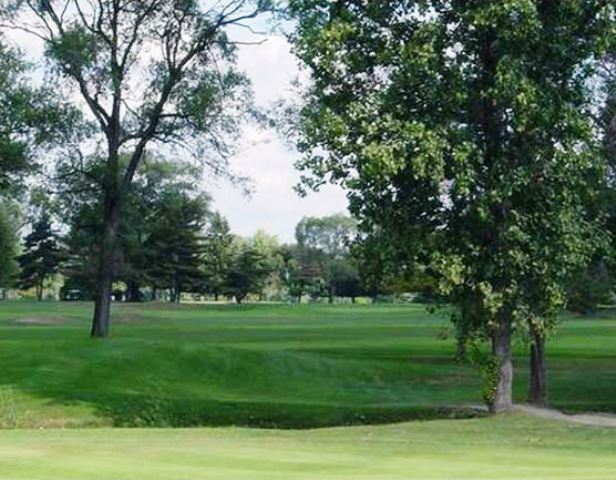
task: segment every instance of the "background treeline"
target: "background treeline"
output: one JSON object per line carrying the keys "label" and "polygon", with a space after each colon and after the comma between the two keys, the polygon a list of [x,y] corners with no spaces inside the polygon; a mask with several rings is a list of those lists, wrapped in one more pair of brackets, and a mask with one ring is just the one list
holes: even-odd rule
{"label": "background treeline", "polygon": [[[178,303],[182,300],[285,301],[333,301],[340,297],[354,302],[357,297],[384,293],[376,290],[368,291],[361,280],[357,256],[352,254],[351,247],[357,233],[356,223],[349,217],[341,214],[320,218],[306,217],[297,224],[295,244],[284,244],[264,230],[247,239],[231,233],[228,222],[221,214],[212,210],[209,196],[200,189],[200,170],[186,163],[149,158],[138,175],[124,208],[120,238],[121,245],[113,261],[116,274],[113,292],[114,300],[133,302],[159,300]],[[14,213],[2,216],[3,240],[9,243],[2,250],[3,276],[1,284],[5,296],[11,288],[13,296],[69,300],[92,300],[96,280],[95,261],[100,230],[101,205],[97,201],[96,160],[81,174],[62,172],[54,180],[56,185],[31,189],[28,195],[13,200]]]}
{"label": "background treeline", "polygon": [[[318,302],[355,301],[359,297],[373,301],[402,301],[431,302],[440,300],[434,280],[426,269],[403,267],[412,263],[397,250],[387,251],[388,240],[375,234],[361,235],[355,220],[343,214],[321,217],[305,217],[296,225],[294,243],[281,243],[277,237],[262,230],[247,238],[234,234],[225,218],[211,208],[211,199],[200,188],[200,170],[187,163],[149,158],[136,180],[127,202],[121,228],[121,246],[114,259],[115,278],[113,296],[115,301],[138,302],[159,300],[177,303],[183,301],[259,301]],[[93,299],[96,282],[95,260],[100,229],[101,206],[97,202],[96,162],[93,161],[87,174],[60,172],[50,185],[37,187],[4,201],[0,215],[0,285],[3,298],[10,297],[88,301]],[[571,310],[585,313],[594,311],[600,304],[612,304],[615,272],[609,256],[600,258],[571,278],[568,305]]]}

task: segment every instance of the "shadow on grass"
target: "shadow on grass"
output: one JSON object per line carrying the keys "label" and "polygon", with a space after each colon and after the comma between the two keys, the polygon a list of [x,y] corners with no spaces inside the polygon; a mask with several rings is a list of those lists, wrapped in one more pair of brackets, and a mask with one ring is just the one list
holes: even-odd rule
{"label": "shadow on grass", "polygon": [[229,402],[212,400],[208,401],[172,400],[158,397],[144,396],[130,396],[118,402],[117,398],[106,403],[99,413],[112,419],[114,425],[118,427],[171,427],[178,428],[214,426],[231,426],[276,429],[309,429],[329,427],[384,424],[418,420],[453,419],[465,419],[485,416],[485,412],[467,407],[369,407],[355,408],[298,404]]}

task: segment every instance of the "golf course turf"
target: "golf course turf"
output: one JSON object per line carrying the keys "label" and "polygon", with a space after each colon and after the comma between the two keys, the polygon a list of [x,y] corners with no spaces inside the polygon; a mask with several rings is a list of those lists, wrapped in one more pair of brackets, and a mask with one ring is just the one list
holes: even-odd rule
{"label": "golf course turf", "polygon": [[[0,304],[0,425],[7,430],[0,431],[0,479],[163,479],[329,479],[484,478],[515,479],[616,479],[616,429],[579,426],[513,414],[495,418],[449,419],[468,416],[466,405],[480,403],[480,381],[476,369],[453,361],[454,341],[445,315],[431,315],[421,305],[217,305],[115,304],[112,338],[99,342],[87,338],[91,304],[15,301]],[[550,404],[563,410],[616,412],[616,313],[606,310],[590,318],[566,316],[548,347]],[[522,339],[516,341],[515,395],[519,402],[526,398],[526,348]],[[208,427],[171,429],[159,427]]]}

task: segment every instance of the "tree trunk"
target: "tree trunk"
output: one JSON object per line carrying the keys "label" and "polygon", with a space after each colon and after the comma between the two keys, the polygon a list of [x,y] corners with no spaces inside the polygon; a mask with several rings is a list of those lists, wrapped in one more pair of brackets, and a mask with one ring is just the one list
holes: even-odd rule
{"label": "tree trunk", "polygon": [[511,352],[511,319],[505,316],[499,319],[499,323],[493,334],[492,341],[492,351],[496,362],[495,369],[494,388],[493,397],[489,407],[490,413],[497,413],[506,411],[512,409],[513,405],[512,389],[513,371]]}
{"label": "tree trunk", "polygon": [[36,289],[37,302],[38,301],[42,301],[43,297],[43,280],[42,280],[37,284]]}
{"label": "tree trunk", "polygon": [[546,375],[545,352],[545,339],[542,334],[531,327],[530,363],[530,372],[529,381],[530,379],[528,402],[531,404],[542,407],[547,405],[547,388]]}
{"label": "tree trunk", "polygon": [[218,291],[214,291],[214,298],[215,302],[218,302],[219,298],[219,294]]}
{"label": "tree trunk", "polygon": [[126,300],[128,302],[141,302],[141,295],[139,285],[135,280],[127,280],[127,286],[125,294]]}
{"label": "tree trunk", "polygon": [[103,233],[100,247],[96,289],[95,294],[95,305],[92,324],[91,336],[95,338],[104,338],[109,335],[110,327],[110,316],[112,297],[112,285],[114,278],[114,269],[117,244],[117,233],[119,225],[121,206],[119,193],[106,193],[104,206]]}

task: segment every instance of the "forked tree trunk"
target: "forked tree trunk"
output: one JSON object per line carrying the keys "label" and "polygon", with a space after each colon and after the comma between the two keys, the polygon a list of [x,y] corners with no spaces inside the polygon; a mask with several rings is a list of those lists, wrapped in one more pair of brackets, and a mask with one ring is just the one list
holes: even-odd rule
{"label": "forked tree trunk", "polygon": [[503,317],[499,319],[499,323],[493,334],[492,343],[492,351],[496,361],[494,385],[495,389],[491,403],[489,407],[491,413],[500,413],[512,409],[513,405],[512,391],[513,369],[511,353],[511,319],[507,317]]}
{"label": "forked tree trunk", "polygon": [[121,209],[120,196],[116,193],[106,195],[105,202],[103,229],[99,255],[99,262],[97,274],[97,287],[95,293],[95,305],[92,324],[91,335],[94,338],[104,338],[108,336],[110,331],[110,317],[112,297],[112,285],[114,278],[114,271],[117,243],[117,233],[119,225]]}
{"label": "forked tree trunk", "polygon": [[545,339],[543,335],[531,327],[530,361],[529,390],[528,402],[533,405],[542,407],[547,405],[547,387],[546,374],[545,351]]}

